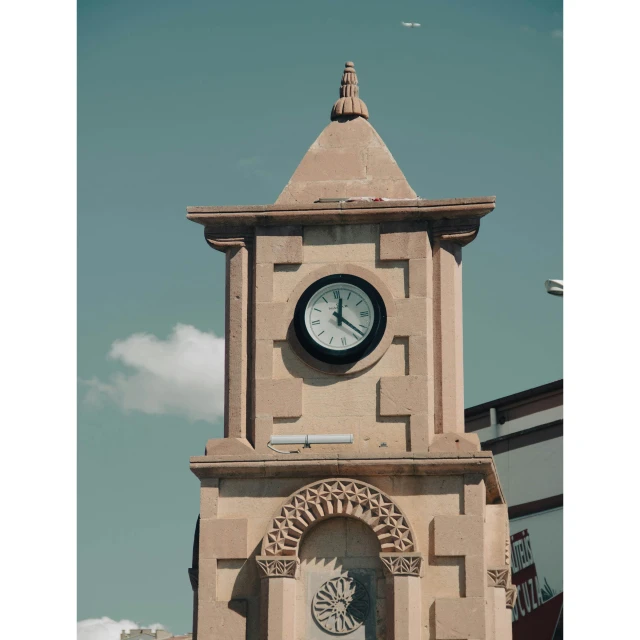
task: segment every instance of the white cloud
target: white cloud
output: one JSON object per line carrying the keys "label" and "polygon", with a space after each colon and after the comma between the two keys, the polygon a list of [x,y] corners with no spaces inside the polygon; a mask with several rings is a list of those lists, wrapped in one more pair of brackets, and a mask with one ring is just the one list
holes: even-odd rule
{"label": "white cloud", "polygon": [[182,415],[193,421],[202,420],[212,422],[224,413],[224,340],[211,333],[203,332],[190,325],[177,324],[168,338],[164,340],[150,334],[138,333],[112,343],[108,358],[117,361],[130,371],[114,373],[106,382],[95,378],[82,381],[89,388],[86,397],[88,403],[99,406],[106,401],[115,402],[124,412],[135,411],[158,415],[163,414]]}
{"label": "white cloud", "polygon": [[561,29],[556,29],[552,31],[551,34],[553,38],[563,38],[563,30]]}
{"label": "white cloud", "polygon": [[77,640],[119,640],[121,632],[141,628],[147,628],[152,630],[165,629],[163,625],[159,624],[143,625],[140,626],[135,622],[128,620],[115,621],[107,617],[103,617],[98,619],[88,619],[77,622]]}

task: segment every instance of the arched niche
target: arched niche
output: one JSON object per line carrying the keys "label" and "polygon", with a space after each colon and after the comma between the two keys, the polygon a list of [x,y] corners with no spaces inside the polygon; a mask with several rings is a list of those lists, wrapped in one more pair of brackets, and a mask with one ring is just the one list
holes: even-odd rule
{"label": "arched niche", "polygon": [[318,481],[304,487],[287,498],[272,521],[263,539],[262,548],[262,556],[297,556],[300,542],[306,530],[314,523],[340,515],[344,515],[360,520],[370,527],[378,539],[381,552],[403,553],[416,551],[415,536],[407,518],[393,499],[372,485],[358,480],[346,479],[330,479]]}
{"label": "arched niche", "polygon": [[[347,552],[349,528],[361,536],[369,553],[377,553],[377,561],[374,556],[368,561],[378,568],[382,565],[385,577],[383,624],[362,625],[346,634],[355,639],[358,631],[364,640],[375,640],[378,629],[385,627],[388,635],[396,640],[420,640],[421,626],[421,580],[422,558],[416,547],[416,539],[409,521],[394,500],[372,485],[358,480],[335,478],[315,482],[300,489],[285,500],[272,520],[262,542],[262,555],[256,558],[262,579],[261,598],[263,640],[320,640],[344,634],[325,628],[301,623],[301,616],[307,617],[320,597],[341,605],[363,609],[364,594],[353,567],[351,576],[343,571],[328,572],[325,580],[318,579],[312,586],[305,572],[310,561],[321,562],[323,557],[337,569],[353,563]],[[333,530],[333,541],[340,552],[340,536],[335,533],[342,529],[345,537],[345,556],[329,555]],[[369,589],[369,606],[379,618],[377,572],[375,589]],[[349,591],[347,599],[333,597],[341,591]]]}

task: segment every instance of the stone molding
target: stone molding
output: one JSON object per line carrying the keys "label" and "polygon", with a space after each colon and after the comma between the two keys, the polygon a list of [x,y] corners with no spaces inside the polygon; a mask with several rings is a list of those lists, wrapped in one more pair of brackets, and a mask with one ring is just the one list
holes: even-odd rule
{"label": "stone molding", "polygon": [[384,567],[385,574],[393,576],[415,576],[420,577],[422,574],[423,559],[421,553],[381,553],[380,557]]}
{"label": "stone molding", "polygon": [[444,219],[433,222],[431,228],[434,238],[440,241],[448,241],[459,245],[464,246],[473,240],[479,232],[480,222],[479,218],[456,219],[458,220]]}
{"label": "stone molding", "polygon": [[508,609],[514,609],[517,598],[517,588],[514,586],[510,586],[505,590],[506,596],[506,605]]}
{"label": "stone molding", "polygon": [[223,252],[239,248],[248,248],[252,246],[254,238],[252,233],[248,234],[244,233],[233,234],[218,232],[206,226],[204,232],[205,239],[209,245],[216,250]]}
{"label": "stone molding", "polygon": [[297,556],[279,557],[273,557],[257,556],[256,560],[259,570],[261,578],[297,578],[299,575],[300,560]]}
{"label": "stone molding", "polygon": [[209,234],[218,230],[229,235],[229,229],[240,230],[244,233],[260,225],[266,226],[324,224],[359,224],[406,221],[434,221],[444,219],[451,220],[461,218],[477,220],[495,209],[495,196],[484,197],[432,200],[419,199],[409,200],[395,200],[379,202],[366,202],[315,203],[288,205],[208,206],[195,206],[187,208],[187,219],[209,227]]}
{"label": "stone molding", "polygon": [[313,483],[304,487],[289,497],[272,520],[262,543],[262,556],[297,556],[300,542],[306,530],[314,523],[335,516],[347,516],[361,520],[371,528],[379,541],[382,552],[411,552],[416,550],[415,537],[407,519],[395,502],[388,496],[373,486],[364,482],[348,479],[332,478]]}
{"label": "stone molding", "polygon": [[487,571],[487,586],[507,589],[511,584],[510,568],[489,568]]}
{"label": "stone molding", "polygon": [[251,478],[292,477],[296,476],[315,478],[323,476],[327,477],[360,476],[364,477],[381,476],[422,476],[455,475],[471,473],[481,474],[486,483],[486,504],[505,504],[505,499],[498,478],[494,460],[491,452],[473,452],[406,453],[382,454],[321,454],[305,453],[297,454],[293,460],[291,455],[250,454],[220,457],[208,456],[198,456],[190,458],[190,469],[199,479],[236,477]]}

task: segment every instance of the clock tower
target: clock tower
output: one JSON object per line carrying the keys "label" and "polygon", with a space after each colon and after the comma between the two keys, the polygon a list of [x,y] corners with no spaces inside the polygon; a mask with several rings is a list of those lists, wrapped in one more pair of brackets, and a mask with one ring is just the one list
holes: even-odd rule
{"label": "clock tower", "polygon": [[[190,575],[194,589],[194,632],[199,640],[328,640],[338,635],[353,640],[510,640],[514,590],[511,585],[507,510],[491,453],[481,451],[476,435],[464,433],[461,249],[476,237],[482,217],[494,209],[494,196],[432,200],[418,198],[375,129],[359,93],[354,63],[347,62],[330,122],[311,146],[274,205],[188,208],[188,219],[203,225],[207,244],[226,254],[226,331],[224,438],[208,440],[205,455],[191,458],[191,470],[201,481],[201,508]],[[324,442],[307,447],[288,443],[314,441]]]}

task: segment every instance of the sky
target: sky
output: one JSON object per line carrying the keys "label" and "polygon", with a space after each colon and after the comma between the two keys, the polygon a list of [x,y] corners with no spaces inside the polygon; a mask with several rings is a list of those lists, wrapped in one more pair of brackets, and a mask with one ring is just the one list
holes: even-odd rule
{"label": "sky", "polygon": [[[496,210],[483,219],[478,238],[463,250],[465,405],[470,406],[562,378],[562,300],[545,294],[544,280],[562,277],[562,2],[553,0],[320,1],[78,0],[78,618],[82,640],[114,640],[120,621],[162,625],[177,634],[191,631],[191,590],[187,574],[199,499],[197,479],[188,471],[189,456],[202,454],[207,438],[221,435],[224,310],[224,256],[206,247],[200,226],[185,220],[188,205],[266,204],[274,202],[310,145],[329,121],[345,61],[353,60],[371,120],[420,198],[497,195]],[[420,22],[420,29],[403,29],[400,21]]]}

